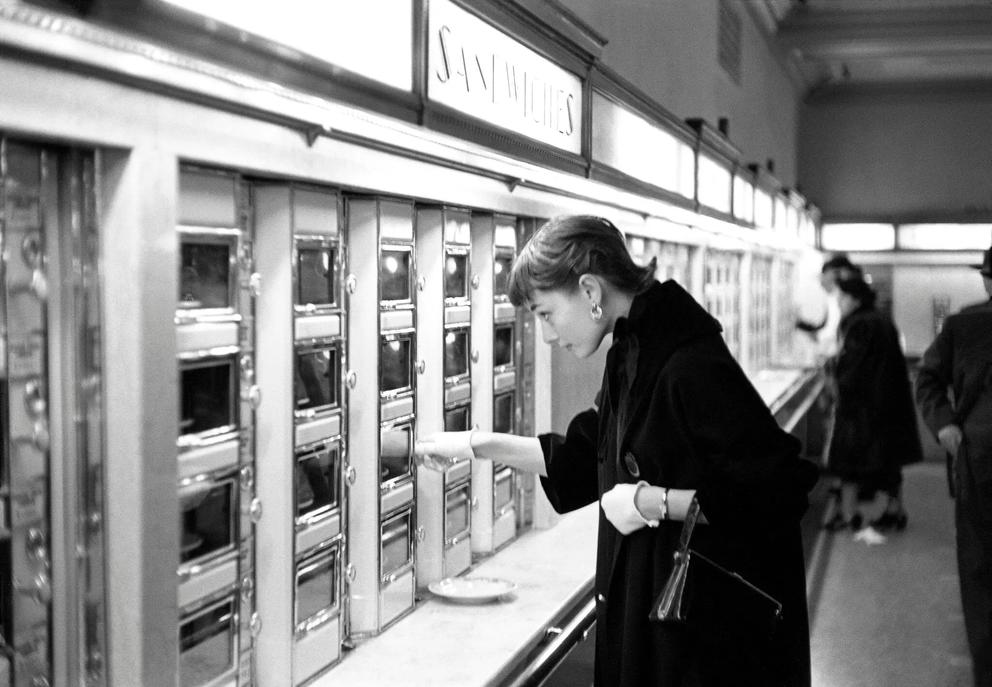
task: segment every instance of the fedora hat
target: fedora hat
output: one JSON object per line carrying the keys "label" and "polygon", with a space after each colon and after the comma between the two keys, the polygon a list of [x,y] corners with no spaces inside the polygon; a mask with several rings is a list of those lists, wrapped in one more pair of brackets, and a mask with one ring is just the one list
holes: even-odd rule
{"label": "fedora hat", "polygon": [[983,260],[982,264],[978,265],[972,265],[973,269],[978,269],[983,276],[988,277],[992,277],[992,246],[988,250],[984,251]]}

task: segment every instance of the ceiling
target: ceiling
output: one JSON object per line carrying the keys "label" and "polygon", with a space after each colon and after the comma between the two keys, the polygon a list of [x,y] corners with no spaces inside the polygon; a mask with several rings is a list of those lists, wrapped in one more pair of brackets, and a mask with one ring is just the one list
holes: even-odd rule
{"label": "ceiling", "polygon": [[992,88],[992,0],[752,0],[759,5],[766,26],[783,49],[806,89],[808,98],[872,89],[940,88],[966,91]]}

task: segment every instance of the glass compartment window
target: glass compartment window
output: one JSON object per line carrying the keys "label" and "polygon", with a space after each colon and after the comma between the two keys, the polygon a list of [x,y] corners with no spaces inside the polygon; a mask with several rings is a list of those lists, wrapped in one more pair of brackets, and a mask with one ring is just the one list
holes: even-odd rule
{"label": "glass compartment window", "polygon": [[740,267],[741,257],[737,252],[709,249],[706,255],[704,274],[704,298],[707,311],[723,325],[725,339],[732,354],[736,357],[740,355],[741,339],[741,327],[740,316],[741,310]]}

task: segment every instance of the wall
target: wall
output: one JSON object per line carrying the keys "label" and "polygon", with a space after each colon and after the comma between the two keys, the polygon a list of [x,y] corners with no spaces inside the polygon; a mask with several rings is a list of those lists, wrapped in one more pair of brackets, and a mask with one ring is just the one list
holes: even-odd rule
{"label": "wall", "polygon": [[987,221],[992,214],[992,92],[939,93],[919,91],[915,92],[850,95],[827,100],[815,99],[802,108],[799,153],[799,168],[805,192],[822,210],[824,219],[882,219],[959,217]]}
{"label": "wall", "polygon": [[717,62],[718,0],[561,0],[563,4],[608,40],[602,56],[603,63],[632,83],[667,110],[682,119],[701,117],[714,126],[720,117],[729,117],[729,139],[741,151],[745,162],[765,163],[771,157],[775,162],[775,176],[788,186],[804,185],[800,175],[797,179],[798,93],[778,58],[742,2],[731,0],[730,5],[742,20],[741,84],[735,83]]}
{"label": "wall", "polygon": [[[775,176],[786,185],[796,185],[798,118],[798,93],[743,3],[730,0],[742,21],[741,84],[731,79],[717,62],[718,2],[714,0],[561,0],[561,3],[608,40],[601,61],[680,119],[701,117],[715,127],[719,117],[729,117],[729,139],[741,151],[744,163],[775,161]],[[552,356],[554,406],[552,413],[553,430],[563,433],[572,415],[591,406],[601,383],[605,358],[611,339],[607,338],[599,352],[588,360],[578,360],[570,353],[554,348]]]}

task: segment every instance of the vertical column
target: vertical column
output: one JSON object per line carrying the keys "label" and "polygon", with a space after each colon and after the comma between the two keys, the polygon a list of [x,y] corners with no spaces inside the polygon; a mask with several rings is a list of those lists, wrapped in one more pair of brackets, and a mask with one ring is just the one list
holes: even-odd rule
{"label": "vertical column", "polygon": [[115,515],[106,522],[108,586],[108,632],[109,684],[131,681],[146,687],[175,687],[178,647],[176,581],[176,564],[179,558],[178,504],[176,490],[177,385],[175,312],[176,308],[178,249],[175,233],[179,167],[175,155],[144,145],[129,152],[104,152],[100,171],[103,241],[100,247],[100,263],[115,266],[103,276],[101,301],[115,304],[105,312],[105,359],[114,363],[106,366],[106,413],[114,419],[114,431],[108,432],[106,474],[107,512]]}
{"label": "vertical column", "polygon": [[290,256],[292,251],[292,227],[291,189],[286,185],[257,185],[252,189],[257,257],[256,267],[263,280],[257,306],[257,382],[264,393],[264,403],[258,417],[256,445],[258,457],[256,472],[257,492],[263,506],[263,515],[257,526],[257,545],[260,552],[256,565],[257,609],[262,622],[257,647],[257,682],[262,687],[283,687],[292,669],[293,607],[293,537],[292,447],[293,443],[292,273]]}

